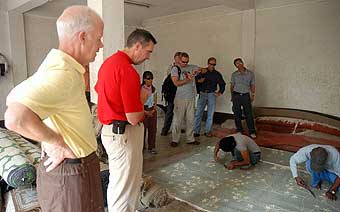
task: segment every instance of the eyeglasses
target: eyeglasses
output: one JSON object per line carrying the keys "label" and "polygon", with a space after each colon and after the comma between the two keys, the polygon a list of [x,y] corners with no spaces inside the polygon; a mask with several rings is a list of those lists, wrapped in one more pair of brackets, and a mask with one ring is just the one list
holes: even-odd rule
{"label": "eyeglasses", "polygon": [[153,78],[148,78],[150,77],[144,79],[148,80],[153,80]]}
{"label": "eyeglasses", "polygon": [[216,66],[216,63],[208,63],[209,65]]}
{"label": "eyeglasses", "polygon": [[182,63],[187,64],[188,64],[189,61],[183,61],[181,60]]}

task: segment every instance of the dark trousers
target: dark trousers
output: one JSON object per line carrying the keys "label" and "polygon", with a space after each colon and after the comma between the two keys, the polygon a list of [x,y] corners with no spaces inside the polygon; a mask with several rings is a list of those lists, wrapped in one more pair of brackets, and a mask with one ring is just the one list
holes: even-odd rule
{"label": "dark trousers", "polygon": [[249,93],[245,94],[241,94],[234,92],[233,91],[232,98],[233,105],[232,109],[234,114],[235,124],[238,132],[243,132],[242,124],[241,119],[242,121],[242,112],[244,114],[249,131],[250,135],[251,134],[256,132],[254,124],[253,111]]}
{"label": "dark trousers", "polygon": [[101,181],[99,160],[95,152],[86,157],[77,159],[65,159],[63,162],[50,172],[46,172],[45,166],[42,164],[46,161],[47,157],[42,160],[37,168],[37,185],[38,199],[43,212],[72,212],[76,211],[83,212],[104,212],[103,197]]}
{"label": "dark trousers", "polygon": [[174,108],[174,102],[168,102],[167,108],[165,116],[164,123],[162,130],[163,135],[164,134],[167,134],[170,129],[172,122],[174,114],[173,112]]}
{"label": "dark trousers", "polygon": [[143,120],[144,126],[144,146],[145,148],[146,132],[148,132],[147,140],[148,144],[148,149],[150,150],[154,148],[155,148],[156,135],[157,129],[157,111],[155,111],[152,117],[145,117],[144,122]]}

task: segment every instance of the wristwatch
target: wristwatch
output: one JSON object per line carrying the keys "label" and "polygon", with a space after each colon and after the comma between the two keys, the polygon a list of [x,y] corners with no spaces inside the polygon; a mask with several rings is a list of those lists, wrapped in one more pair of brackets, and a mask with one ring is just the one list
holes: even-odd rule
{"label": "wristwatch", "polygon": [[334,195],[337,193],[333,190],[329,192],[333,195]]}

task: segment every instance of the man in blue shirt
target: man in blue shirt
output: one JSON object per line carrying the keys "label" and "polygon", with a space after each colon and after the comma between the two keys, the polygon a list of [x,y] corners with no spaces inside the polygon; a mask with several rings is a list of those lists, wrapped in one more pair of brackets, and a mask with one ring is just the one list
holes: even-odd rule
{"label": "man in blue shirt", "polygon": [[[194,127],[194,137],[199,137],[200,135],[201,122],[204,110],[207,105],[207,118],[205,128],[205,135],[210,138],[212,135],[211,133],[213,121],[213,115],[215,111],[216,97],[222,95],[225,89],[226,84],[221,74],[215,69],[216,63],[216,58],[210,57],[208,60],[208,67],[206,68],[207,72],[202,72],[196,76],[197,91],[199,94],[199,98],[197,104],[197,108],[195,116]],[[217,90],[217,85],[219,86],[219,90]]]}
{"label": "man in blue shirt", "polygon": [[242,122],[241,124],[242,116],[242,111],[246,120],[250,135],[252,138],[256,138],[256,132],[254,124],[252,105],[255,95],[255,77],[253,72],[244,67],[243,62],[241,58],[237,58],[234,60],[234,64],[237,68],[237,71],[233,72],[231,78],[230,90],[232,99],[233,106],[232,109],[234,114],[235,124],[238,132],[243,133]]}
{"label": "man in blue shirt", "polygon": [[325,181],[331,184],[330,188],[326,191],[325,195],[327,199],[333,200],[337,199],[336,193],[340,191],[340,153],[335,147],[328,145],[312,144],[301,148],[290,158],[290,166],[292,174],[296,181],[297,185],[305,188],[309,188],[302,178],[298,176],[297,165],[301,163],[306,163],[306,171],[310,174],[311,178],[310,183],[313,188],[321,189],[321,184]]}

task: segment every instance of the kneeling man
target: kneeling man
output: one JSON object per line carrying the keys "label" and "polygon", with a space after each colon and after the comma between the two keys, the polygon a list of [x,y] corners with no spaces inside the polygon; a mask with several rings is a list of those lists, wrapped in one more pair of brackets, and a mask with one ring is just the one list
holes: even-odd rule
{"label": "kneeling man", "polygon": [[253,165],[259,162],[261,158],[261,151],[259,147],[255,142],[255,141],[247,136],[237,133],[238,134],[233,134],[223,138],[215,144],[214,154],[214,158],[217,163],[218,157],[218,153],[220,149],[225,152],[231,152],[235,160],[233,160],[228,164],[224,166],[230,170],[236,168],[234,167],[248,168]]}

